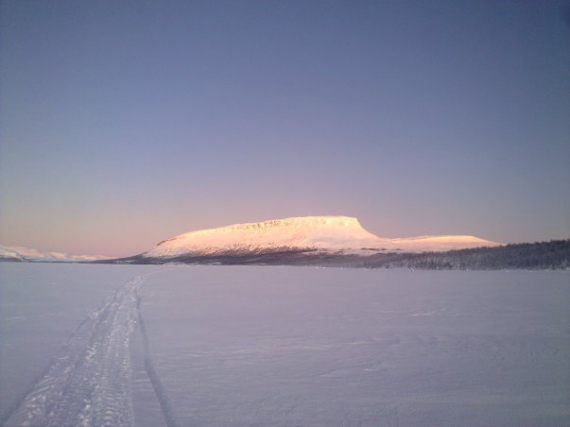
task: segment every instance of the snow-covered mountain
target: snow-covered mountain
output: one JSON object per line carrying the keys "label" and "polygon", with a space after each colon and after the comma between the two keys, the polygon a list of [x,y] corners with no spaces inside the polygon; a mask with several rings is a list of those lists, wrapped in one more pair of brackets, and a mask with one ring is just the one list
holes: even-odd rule
{"label": "snow-covered mountain", "polygon": [[225,227],[191,232],[180,235],[159,243],[154,249],[138,256],[143,259],[179,259],[188,257],[211,256],[236,256],[274,253],[303,252],[318,254],[351,255],[370,255],[381,252],[408,252],[441,251],[487,246],[497,246],[501,244],[471,236],[424,236],[412,238],[402,238],[392,239],[379,237],[365,230],[356,218],[341,216],[313,216],[311,217],[298,217],[254,223],[238,224]]}
{"label": "snow-covered mountain", "polygon": [[90,255],[69,255],[65,253],[55,252],[48,252],[17,246],[0,246],[0,261],[32,262],[71,262],[94,261],[107,259],[109,258],[101,255],[88,256]]}

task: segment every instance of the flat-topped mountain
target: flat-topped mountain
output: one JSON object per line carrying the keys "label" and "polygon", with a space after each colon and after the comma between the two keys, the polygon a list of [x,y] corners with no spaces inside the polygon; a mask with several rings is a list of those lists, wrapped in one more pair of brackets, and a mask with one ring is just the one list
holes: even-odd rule
{"label": "flat-topped mountain", "polygon": [[341,216],[312,216],[308,217],[298,217],[254,223],[237,224],[219,228],[195,231],[183,234],[161,242],[152,250],[135,257],[140,262],[186,262],[198,257],[232,257],[277,254],[340,255],[367,256],[382,252],[408,252],[443,251],[488,246],[497,246],[501,244],[471,236],[427,236],[392,239],[379,237],[365,230],[356,218]]}
{"label": "flat-topped mountain", "polygon": [[570,269],[570,240],[503,245],[499,243],[466,235],[422,236],[413,238],[381,238],[365,230],[356,218],[341,216],[311,216],[242,224],[185,233],[159,243],[153,250],[131,257],[115,259],[101,256],[75,256],[54,252],[44,252],[27,248],[11,246],[0,246],[0,261],[23,262],[90,262],[110,264],[170,264],[281,265],[340,267],[483,270],[488,269]]}

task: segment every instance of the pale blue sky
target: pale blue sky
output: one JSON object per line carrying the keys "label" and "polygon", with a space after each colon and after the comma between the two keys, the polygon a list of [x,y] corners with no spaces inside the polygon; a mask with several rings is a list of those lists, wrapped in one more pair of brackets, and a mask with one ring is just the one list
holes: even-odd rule
{"label": "pale blue sky", "polygon": [[294,216],[339,214],[358,217],[365,228],[381,237],[406,237],[431,234],[470,234],[504,243],[570,238],[570,29],[562,16],[566,1],[533,0],[263,1],[16,1],[1,2],[0,128],[0,243],[76,253],[101,253],[112,256],[130,255],[150,249],[160,240],[191,230]]}

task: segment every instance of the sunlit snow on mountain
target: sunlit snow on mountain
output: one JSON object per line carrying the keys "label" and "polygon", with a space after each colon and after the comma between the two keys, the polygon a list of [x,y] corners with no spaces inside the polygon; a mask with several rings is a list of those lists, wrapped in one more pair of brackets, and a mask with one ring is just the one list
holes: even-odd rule
{"label": "sunlit snow on mountain", "polygon": [[188,255],[235,255],[267,252],[268,251],[311,251],[319,253],[369,255],[383,251],[420,252],[427,251],[443,251],[488,246],[498,246],[500,243],[465,235],[425,236],[410,238],[400,238],[392,239],[379,237],[365,230],[360,224],[358,219],[344,216],[313,216],[309,217],[298,217],[254,223],[238,224],[225,227],[191,232],[180,235],[159,243],[156,248],[141,255],[147,258],[172,258]]}

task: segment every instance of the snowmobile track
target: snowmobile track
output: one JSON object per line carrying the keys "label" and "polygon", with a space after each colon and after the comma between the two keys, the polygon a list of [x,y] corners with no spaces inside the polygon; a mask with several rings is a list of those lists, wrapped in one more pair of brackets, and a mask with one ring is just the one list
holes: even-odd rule
{"label": "snowmobile track", "polygon": [[71,426],[135,426],[130,386],[131,374],[130,340],[138,320],[143,335],[145,367],[156,393],[168,426],[178,426],[165,392],[155,371],[149,349],[148,338],[140,310],[140,299],[137,292],[144,280],[144,276],[137,276],[122,285],[113,296],[109,297],[80,324],[45,371],[32,385],[26,395],[21,398],[0,424],[6,425],[66,427]]}

